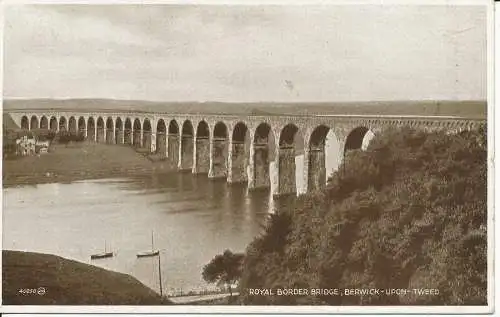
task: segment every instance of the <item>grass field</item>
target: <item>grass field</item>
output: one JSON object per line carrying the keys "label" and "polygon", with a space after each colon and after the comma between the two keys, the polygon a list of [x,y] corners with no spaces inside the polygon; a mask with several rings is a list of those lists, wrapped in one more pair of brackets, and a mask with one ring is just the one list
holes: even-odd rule
{"label": "grass field", "polygon": [[30,156],[3,161],[3,186],[9,186],[21,184],[31,184],[61,182],[68,182],[76,180],[105,178],[110,177],[118,177],[142,173],[152,173],[156,171],[168,171],[173,168],[168,161],[161,161],[151,162],[144,154],[138,153],[132,148],[127,146],[88,143],[84,142],[65,145],[57,144],[51,146],[49,153],[36,156]]}
{"label": "grass field", "polygon": [[2,304],[7,305],[157,305],[172,304],[169,300],[161,297],[136,279],[128,275],[107,270],[94,266],[52,255],[36,253],[2,250]]}

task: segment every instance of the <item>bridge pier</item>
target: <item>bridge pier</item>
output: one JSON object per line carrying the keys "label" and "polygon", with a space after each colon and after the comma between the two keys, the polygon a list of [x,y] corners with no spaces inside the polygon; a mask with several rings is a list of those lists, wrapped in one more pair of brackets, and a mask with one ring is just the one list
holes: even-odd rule
{"label": "bridge pier", "polygon": [[248,181],[247,174],[248,159],[247,158],[247,151],[245,146],[245,142],[239,142],[233,140],[230,145],[229,150],[228,157],[229,155],[228,164],[228,183],[240,183]]}
{"label": "bridge pier", "polygon": [[270,172],[269,151],[267,143],[254,143],[251,149],[251,153],[250,157],[253,164],[251,164],[249,183],[249,189],[252,190],[263,188],[270,188]]}
{"label": "bridge pier", "polygon": [[152,135],[151,131],[143,131],[143,135],[142,139],[143,141],[142,146],[146,149],[147,149],[149,153],[151,152],[152,144]]}
{"label": "bridge pier", "polygon": [[227,178],[227,167],[228,147],[226,138],[214,138],[210,142],[210,167],[208,177],[212,179],[221,178]]}
{"label": "bridge pier", "polygon": [[306,168],[307,182],[307,186],[306,191],[309,192],[317,191],[325,188],[326,184],[326,178],[325,155],[325,151],[324,147],[316,147],[308,149],[308,158],[306,163],[307,169]]}
{"label": "bridge pier", "polygon": [[166,136],[166,133],[164,132],[158,132],[157,135],[157,142],[156,151],[162,158],[167,156]]}
{"label": "bridge pier", "polygon": [[168,157],[171,162],[176,166],[178,166],[179,158],[179,139],[178,134],[168,134],[167,137],[168,144],[167,149]]}
{"label": "bridge pier", "polygon": [[209,137],[195,137],[195,143],[196,145],[194,151],[195,152],[192,173],[195,174],[204,174],[208,173],[210,164],[210,146]]}
{"label": "bridge pier", "polygon": [[124,131],[119,129],[117,129],[115,133],[115,143],[118,144],[123,144],[124,142]]}
{"label": "bridge pier", "polygon": [[138,148],[142,146],[141,137],[141,130],[134,130],[133,133],[133,143],[134,147]]}
{"label": "bridge pier", "polygon": [[293,146],[283,146],[279,148],[278,159],[278,187],[276,193],[272,193],[280,196],[285,195],[296,194],[297,191],[296,186],[296,173],[295,154],[295,150]]}
{"label": "bridge pier", "polygon": [[193,166],[193,136],[191,135],[182,135],[181,138],[180,146],[179,150],[180,156],[179,155],[178,169],[181,170],[192,170]]}

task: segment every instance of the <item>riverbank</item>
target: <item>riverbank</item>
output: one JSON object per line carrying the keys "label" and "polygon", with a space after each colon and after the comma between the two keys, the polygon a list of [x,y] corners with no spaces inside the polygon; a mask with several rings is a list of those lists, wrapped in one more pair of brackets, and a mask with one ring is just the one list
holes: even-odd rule
{"label": "riverbank", "polygon": [[36,156],[30,156],[13,159],[3,160],[3,171],[2,178],[4,187],[19,185],[78,181],[76,180],[94,179],[129,176],[139,174],[152,173],[157,171],[166,172],[174,169],[173,165],[167,160],[160,161],[149,159],[146,154],[137,152],[129,146],[92,143],[83,142],[66,145],[58,144],[51,145],[49,153]]}
{"label": "riverbank", "polygon": [[129,275],[111,271],[91,265],[48,254],[3,250],[2,255],[2,300],[4,305],[159,305],[172,304],[168,299],[160,297],[157,293]]}

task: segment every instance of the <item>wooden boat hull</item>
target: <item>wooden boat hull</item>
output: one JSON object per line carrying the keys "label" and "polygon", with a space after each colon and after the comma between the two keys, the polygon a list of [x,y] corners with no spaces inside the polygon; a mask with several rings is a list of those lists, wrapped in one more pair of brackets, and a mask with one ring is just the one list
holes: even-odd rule
{"label": "wooden boat hull", "polygon": [[106,253],[95,254],[91,255],[91,259],[99,259],[112,257],[114,256],[113,252],[104,252]]}
{"label": "wooden boat hull", "polygon": [[143,257],[150,257],[159,255],[159,250],[153,250],[151,251],[147,251],[138,253],[137,256],[138,258]]}

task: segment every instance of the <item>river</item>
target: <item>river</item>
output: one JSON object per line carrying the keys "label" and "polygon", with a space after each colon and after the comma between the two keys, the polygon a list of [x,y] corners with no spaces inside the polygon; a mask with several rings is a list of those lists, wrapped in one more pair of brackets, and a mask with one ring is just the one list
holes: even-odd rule
{"label": "river", "polygon": [[[249,243],[260,233],[268,215],[275,207],[268,191],[248,193],[246,186],[230,186],[224,181],[209,181],[206,176],[197,176],[187,173],[166,173],[123,179],[106,179],[3,188],[3,248],[53,254],[129,274],[155,290],[159,291],[158,272],[158,258],[136,258],[137,252],[151,250],[151,234],[154,233],[154,246],[161,251],[161,269],[163,290],[169,293],[205,288],[209,286],[201,278],[202,268],[216,255],[227,249],[237,252],[243,252]],[[90,254],[102,252],[106,249],[115,253],[113,258],[90,261]]]}

